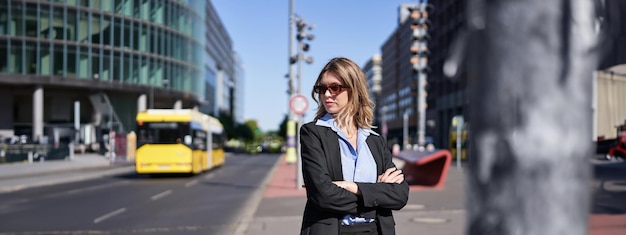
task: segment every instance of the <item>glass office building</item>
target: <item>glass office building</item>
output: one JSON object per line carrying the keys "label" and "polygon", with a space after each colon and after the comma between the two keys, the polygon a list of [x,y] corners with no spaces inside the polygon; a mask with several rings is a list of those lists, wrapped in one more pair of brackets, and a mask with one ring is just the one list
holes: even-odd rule
{"label": "glass office building", "polygon": [[203,9],[204,1],[188,1],[199,6],[189,5],[180,1],[141,1],[137,0],[123,1],[119,0],[63,1],[10,1],[0,7],[0,34],[4,36],[0,49],[0,55],[5,55],[0,63],[0,71],[4,73],[51,76],[61,76],[66,78],[111,80],[124,83],[152,85],[160,84],[169,79],[169,86],[174,89],[198,95],[203,94],[202,86],[197,83],[201,81],[204,25],[202,14],[194,9]]}
{"label": "glass office building", "polygon": [[[75,103],[80,102],[79,117],[82,123],[90,123],[97,126],[107,122],[129,130],[134,129],[134,116],[138,110],[149,108],[190,108],[206,105],[213,106],[214,97],[207,97],[216,81],[208,81],[207,76],[216,79],[215,73],[227,78],[232,77],[232,70],[214,71],[218,68],[233,68],[232,43],[225,30],[208,34],[214,28],[224,28],[210,2],[202,0],[56,0],[44,1],[8,0],[0,4],[0,95],[0,110],[9,113],[10,117],[0,118],[0,135],[20,134],[19,127],[32,125],[33,137],[43,134],[40,126],[73,122],[75,118],[73,112]],[[212,50],[224,53],[211,55]]]}

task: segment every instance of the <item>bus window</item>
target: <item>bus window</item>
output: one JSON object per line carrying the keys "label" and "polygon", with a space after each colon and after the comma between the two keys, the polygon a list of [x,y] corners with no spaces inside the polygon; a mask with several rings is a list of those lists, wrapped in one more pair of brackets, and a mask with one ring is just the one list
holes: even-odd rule
{"label": "bus window", "polygon": [[194,130],[193,147],[193,149],[203,150],[207,150],[206,141],[206,132],[201,130]]}
{"label": "bus window", "polygon": [[183,138],[190,133],[190,128],[188,123],[166,122],[162,123],[145,123],[137,126],[137,148],[145,144],[175,144],[180,143]]}
{"label": "bus window", "polygon": [[220,149],[224,147],[224,145],[226,137],[224,134],[219,134],[213,133],[212,136],[212,148],[215,149]]}

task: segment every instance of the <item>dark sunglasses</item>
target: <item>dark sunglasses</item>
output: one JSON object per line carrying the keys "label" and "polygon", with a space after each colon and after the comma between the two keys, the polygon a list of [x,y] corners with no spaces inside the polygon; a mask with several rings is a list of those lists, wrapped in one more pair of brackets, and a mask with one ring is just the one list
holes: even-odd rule
{"label": "dark sunglasses", "polygon": [[329,90],[332,96],[340,93],[347,89],[349,87],[345,85],[336,84],[332,84],[328,86],[324,85],[317,85],[313,87],[314,92],[320,94],[325,94],[326,91]]}

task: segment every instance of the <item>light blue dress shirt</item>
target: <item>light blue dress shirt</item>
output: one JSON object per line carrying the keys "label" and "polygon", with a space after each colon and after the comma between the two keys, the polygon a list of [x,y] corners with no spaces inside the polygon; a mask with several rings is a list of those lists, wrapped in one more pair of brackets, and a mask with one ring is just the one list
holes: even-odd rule
{"label": "light blue dress shirt", "polygon": [[[371,183],[376,183],[377,179],[376,163],[370,150],[366,142],[367,137],[371,134],[378,135],[377,133],[369,129],[358,128],[357,139],[357,149],[354,149],[346,136],[337,125],[337,124],[330,114],[328,114],[317,120],[316,125],[329,127],[338,134],[339,138],[338,139],[340,148],[341,158],[343,177],[345,181]],[[362,223],[368,223],[374,221],[374,219],[367,219],[355,216],[356,215],[345,215],[342,221],[342,225],[348,225]]]}

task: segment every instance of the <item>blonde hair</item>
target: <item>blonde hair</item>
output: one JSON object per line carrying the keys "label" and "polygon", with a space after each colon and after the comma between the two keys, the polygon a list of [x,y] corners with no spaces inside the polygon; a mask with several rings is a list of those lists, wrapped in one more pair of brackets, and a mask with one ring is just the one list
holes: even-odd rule
{"label": "blonde hair", "polygon": [[[315,85],[318,85],[326,73],[332,73],[338,77],[348,88],[345,92],[348,92],[348,104],[336,114],[335,119],[340,127],[349,127],[355,125],[358,127],[368,129],[375,128],[372,126],[373,118],[373,111],[375,104],[370,98],[365,75],[358,65],[349,59],[341,57],[337,57],[330,60],[323,68],[317,78]],[[313,90],[310,95],[318,105],[315,120],[319,119],[328,113],[321,102],[320,103],[322,94],[318,94]]]}

